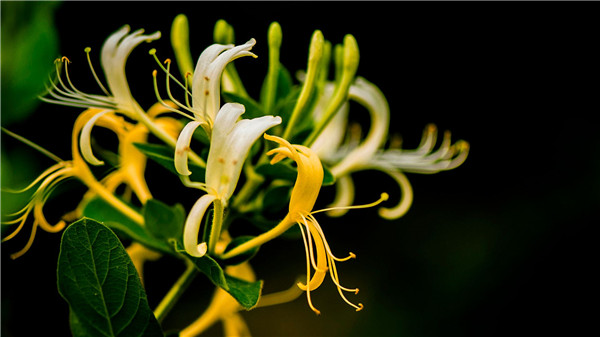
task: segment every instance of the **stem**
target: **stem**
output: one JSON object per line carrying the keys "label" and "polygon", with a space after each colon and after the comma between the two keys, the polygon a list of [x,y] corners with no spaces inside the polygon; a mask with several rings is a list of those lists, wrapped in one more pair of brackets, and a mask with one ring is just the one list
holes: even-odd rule
{"label": "stem", "polygon": [[169,312],[173,307],[190,284],[198,272],[194,265],[190,262],[186,260],[186,269],[184,272],[165,296],[154,311],[154,315],[155,315],[159,323],[161,323]]}
{"label": "stem", "polygon": [[208,248],[209,254],[213,254],[219,238],[220,238],[223,221],[223,217],[224,209],[223,205],[220,199],[216,198],[213,202],[214,211],[213,214],[213,222],[210,231],[209,237]]}

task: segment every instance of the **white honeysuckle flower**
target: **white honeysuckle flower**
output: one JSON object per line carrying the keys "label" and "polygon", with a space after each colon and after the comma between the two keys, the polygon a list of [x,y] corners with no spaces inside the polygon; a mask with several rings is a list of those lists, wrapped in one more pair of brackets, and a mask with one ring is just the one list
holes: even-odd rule
{"label": "white honeysuckle flower", "polygon": [[207,123],[212,126],[220,107],[220,90],[222,74],[228,64],[238,58],[245,56],[251,56],[255,58],[258,57],[250,51],[256,42],[255,39],[251,39],[243,45],[237,45],[239,46],[214,44],[205,49],[198,59],[192,81],[192,110],[196,119]]}
{"label": "white honeysuckle flower", "polygon": [[104,44],[101,51],[101,63],[105,73],[109,88],[117,105],[118,110],[128,114],[141,110],[138,104],[132,96],[127,80],[125,70],[125,65],[128,57],[136,46],[145,41],[149,42],[153,40],[159,39],[161,35],[158,31],[150,35],[143,35],[144,29],[139,29],[129,35],[130,27],[126,25],[110,36]]}
{"label": "white honeysuckle flower", "polygon": [[[178,108],[167,107],[171,110],[193,120],[193,122],[198,122],[206,131],[209,137],[211,136],[213,125],[217,115],[221,107],[220,102],[220,95],[224,70],[229,63],[240,57],[249,56],[258,57],[250,51],[256,42],[255,39],[251,39],[244,44],[236,46],[232,45],[213,44],[203,51],[198,60],[193,74],[187,74],[192,76],[191,85],[189,85],[187,75],[185,84],[178,84],[186,89],[186,97],[185,104],[174,98],[170,90],[169,81],[172,77],[170,74],[170,60],[165,61],[167,67],[162,69],[167,73],[167,92],[170,100],[176,104]],[[155,79],[154,83],[156,93],[158,100],[166,106],[167,105],[160,96],[158,89],[156,80],[157,72],[155,71],[153,75]],[[161,62],[156,58],[158,64],[162,67]],[[155,55],[156,50],[152,50],[151,54]],[[188,97],[191,96],[191,105]],[[190,91],[187,90],[191,87]]]}
{"label": "white honeysuckle flower", "polygon": [[[68,68],[69,60],[65,57],[56,60],[57,79],[51,82],[47,92],[52,98],[40,97],[41,100],[52,103],[83,108],[91,108],[108,109],[121,112],[131,117],[138,113],[139,106],[131,94],[126,77],[125,68],[127,60],[133,49],[143,42],[149,42],[159,39],[161,35],[158,31],[149,35],[143,35],[144,30],[140,29],[128,35],[130,27],[126,25],[110,36],[103,45],[101,52],[101,63],[110,91],[101,83],[93,67],[89,55],[91,48],[85,48],[91,72],[105,95],[88,94],[76,89],[69,76]],[[65,67],[65,81],[61,75],[61,64]]]}
{"label": "white honeysuckle flower", "polygon": [[[363,170],[379,170],[389,175],[398,185],[402,193],[402,197],[396,206],[389,208],[380,208],[379,212],[382,217],[389,219],[394,219],[404,215],[412,203],[413,198],[412,187],[403,172],[429,174],[453,169],[461,165],[466,159],[469,147],[467,142],[461,140],[451,145],[451,135],[449,131],[445,132],[443,141],[438,149],[434,151],[437,135],[437,128],[432,123],[425,128],[420,145],[415,150],[393,149],[382,150],[388,135],[390,112],[385,96],[375,85],[360,77],[351,86],[349,92],[349,98],[364,106],[369,111],[371,118],[370,129],[364,140],[357,142],[353,139],[340,146],[343,135],[339,130],[345,127],[345,121],[333,119],[313,145],[323,160],[331,166],[331,172],[336,178],[336,198],[331,206],[335,207],[351,203],[354,198],[354,183],[350,177],[351,173]],[[330,216],[340,216],[346,213],[345,209],[328,212]],[[347,111],[338,111],[338,114],[347,118]],[[322,99],[327,99],[325,90]]]}
{"label": "white honeysuckle flower", "polygon": [[[267,116],[251,119],[238,120],[245,110],[243,105],[235,103],[227,103],[221,109],[215,118],[206,169],[206,183],[200,184],[207,194],[200,197],[190,212],[186,220],[184,232],[184,245],[187,253],[193,256],[200,257],[206,253],[207,249],[206,243],[198,244],[198,233],[203,216],[210,205],[218,201],[220,213],[226,206],[235,189],[240,176],[243,164],[252,146],[261,135],[270,128],[281,123],[281,117]],[[179,139],[177,145],[175,162],[179,170],[187,170],[187,159],[186,154],[193,132],[202,123],[198,122],[191,122],[186,126]],[[217,218],[221,215],[217,214]]]}
{"label": "white honeysuckle flower", "polygon": [[[137,120],[140,114],[144,114],[144,112],[132,95],[126,78],[125,67],[127,60],[133,49],[143,42],[149,42],[159,39],[161,35],[158,31],[149,35],[143,35],[145,30],[141,29],[129,34],[130,27],[126,25],[111,35],[110,35],[103,45],[100,58],[109,90],[108,91],[100,81],[93,67],[89,55],[91,48],[85,49],[91,71],[99,86],[105,95],[91,94],[84,93],[76,88],[69,77],[68,68],[69,61],[66,57],[56,60],[57,81],[51,81],[51,86],[47,88],[48,93],[52,98],[40,97],[41,100],[52,103],[88,109],[98,109],[98,115],[91,117],[83,128],[80,137],[80,148],[83,156],[91,165],[100,165],[104,164],[93,155],[90,142],[91,131],[95,123],[105,114],[118,112]],[[62,78],[60,65],[64,64],[66,82]]]}

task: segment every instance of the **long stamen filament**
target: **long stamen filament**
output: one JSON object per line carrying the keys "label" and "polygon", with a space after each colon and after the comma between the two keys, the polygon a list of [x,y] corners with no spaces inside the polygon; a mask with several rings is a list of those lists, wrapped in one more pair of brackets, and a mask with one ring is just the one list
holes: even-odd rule
{"label": "long stamen filament", "polygon": [[[171,111],[181,115],[189,119],[194,119],[193,117],[181,111],[170,106],[162,99],[158,90],[157,77],[157,72],[155,69],[152,74],[155,93],[156,96],[161,105],[162,105],[167,109]],[[179,107],[181,103],[176,102],[175,102]]]}
{"label": "long stamen filament", "polygon": [[[173,97],[170,89],[170,85],[169,76],[166,76],[166,88],[169,98],[176,104],[181,108],[190,112],[193,114],[193,110],[189,108],[189,104],[186,106],[182,104],[177,100]],[[170,75],[170,69],[171,61],[172,60],[168,59],[164,62],[167,64],[167,75]],[[188,94],[186,91],[185,95],[187,98]],[[186,88],[187,86],[187,77],[186,79]]]}
{"label": "long stamen filament", "polygon": [[85,51],[87,57],[88,63],[90,67],[92,73],[96,81],[101,89],[107,96],[111,96],[107,89],[105,88],[99,79],[91,61],[90,55],[91,49],[90,47],[86,47],[84,51]]}
{"label": "long stamen filament", "polygon": [[[308,235],[310,235],[310,233],[305,233],[301,225],[300,227],[305,247],[306,263],[307,271],[306,288],[307,300],[310,307],[317,315],[320,315],[320,311],[313,306],[310,294],[310,274],[311,276],[310,267],[310,259],[309,254],[308,243],[306,237]],[[300,286],[300,283],[298,283],[298,286]]]}
{"label": "long stamen filament", "polygon": [[313,211],[309,214],[314,214],[333,210],[352,209],[360,209],[373,207],[389,199],[389,195],[386,193],[382,193],[380,197],[377,201],[367,204],[361,205],[341,206],[322,209],[315,211]]}
{"label": "long stamen filament", "polygon": [[23,137],[8,130],[3,127],[0,127],[1,130],[7,134],[20,141],[36,150],[45,155],[51,159],[59,163],[64,162],[64,160],[37,144]]}

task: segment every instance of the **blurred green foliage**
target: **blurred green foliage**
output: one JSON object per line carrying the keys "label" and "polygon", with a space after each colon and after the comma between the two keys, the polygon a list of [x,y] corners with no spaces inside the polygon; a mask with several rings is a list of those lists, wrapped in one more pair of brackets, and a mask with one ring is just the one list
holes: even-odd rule
{"label": "blurred green foliage", "polygon": [[1,53],[1,68],[2,124],[7,125],[14,122],[23,120],[31,114],[40,101],[35,98],[44,91],[44,83],[52,69],[51,59],[58,56],[58,34],[54,26],[54,12],[59,2],[6,2],[2,1],[1,27],[2,48]]}
{"label": "blurred green foliage", "polygon": [[[1,107],[1,123],[3,127],[9,128],[19,122],[23,122],[33,113],[40,102],[36,97],[44,92],[44,85],[53,68],[52,59],[58,56],[58,33],[54,24],[54,12],[61,2],[33,2],[1,1],[1,93],[0,97]],[[6,146],[7,136],[2,134],[3,143],[2,147],[1,170],[2,187],[17,188],[27,183],[36,172],[33,156],[40,156],[32,151],[23,152],[16,150],[8,151]],[[24,194],[11,194],[2,192],[2,214],[14,211],[26,202],[28,195]],[[14,140],[10,139],[11,145]]]}

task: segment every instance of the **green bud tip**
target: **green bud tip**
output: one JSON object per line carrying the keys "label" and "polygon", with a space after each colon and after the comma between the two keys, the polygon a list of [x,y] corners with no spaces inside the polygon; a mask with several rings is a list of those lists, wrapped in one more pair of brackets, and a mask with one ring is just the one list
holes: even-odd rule
{"label": "green bud tip", "polygon": [[351,34],[347,34],[344,39],[344,67],[349,67],[354,68],[358,66],[359,58],[359,51],[357,42],[355,38]]}
{"label": "green bud tip", "polygon": [[268,41],[269,45],[273,48],[280,48],[282,41],[282,32],[281,27],[278,22],[272,22],[270,26],[268,32]]}
{"label": "green bud tip", "polygon": [[215,42],[221,44],[229,44],[234,43],[234,31],[232,26],[228,24],[225,20],[221,19],[216,22],[214,31],[214,35],[213,37]]}
{"label": "green bud tip", "polygon": [[320,30],[316,30],[313,34],[311,40],[311,42],[309,52],[309,58],[312,59],[320,59],[323,54],[323,50],[325,42],[324,37],[321,31]]}
{"label": "green bud tip", "polygon": [[171,40],[174,45],[183,44],[187,43],[189,36],[189,30],[188,21],[187,17],[183,14],[178,14],[173,21],[171,32]]}

